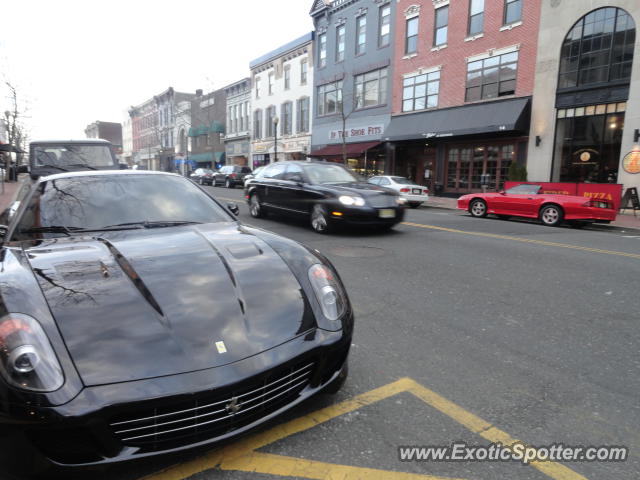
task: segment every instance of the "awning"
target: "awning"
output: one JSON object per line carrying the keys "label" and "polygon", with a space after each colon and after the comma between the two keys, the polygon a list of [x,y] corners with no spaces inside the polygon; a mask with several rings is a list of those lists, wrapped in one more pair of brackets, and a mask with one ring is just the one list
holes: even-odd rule
{"label": "awning", "polygon": [[189,160],[197,163],[212,162],[215,160],[215,162],[220,163],[225,159],[225,152],[205,152],[203,153],[189,154]]}
{"label": "awning", "polygon": [[[362,154],[366,151],[377,146],[382,142],[379,141],[374,141],[370,142],[350,143],[346,143],[346,155],[354,155],[358,156]],[[343,144],[333,144],[311,152],[308,156],[315,157],[342,156],[343,154]]]}
{"label": "awning", "polygon": [[0,144],[0,152],[8,152],[21,153],[25,153],[24,151],[19,148],[12,146],[14,145],[8,144]]}
{"label": "awning", "polygon": [[210,130],[211,133],[219,133],[224,134],[225,132],[225,125],[219,122],[213,122],[211,123]]}
{"label": "awning", "polygon": [[526,97],[465,105],[461,107],[455,107],[392,117],[390,124],[382,138],[389,141],[446,137],[511,131],[528,132],[530,119],[530,98]]}

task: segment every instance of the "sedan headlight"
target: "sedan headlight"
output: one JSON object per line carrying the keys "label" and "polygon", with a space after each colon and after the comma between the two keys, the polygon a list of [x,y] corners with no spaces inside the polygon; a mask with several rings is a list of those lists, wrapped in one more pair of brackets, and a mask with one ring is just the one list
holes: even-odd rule
{"label": "sedan headlight", "polygon": [[310,267],[308,273],[309,279],[321,308],[324,315],[328,320],[335,321],[339,320],[345,312],[347,307],[347,301],[346,294],[340,284],[334,276],[333,272],[326,266],[321,264],[315,264]]}
{"label": "sedan headlight", "polygon": [[8,383],[21,389],[37,392],[51,392],[59,389],[64,383],[64,378],[61,367],[50,343],[43,329],[35,319],[23,314],[10,314],[0,319],[0,373]]}
{"label": "sedan headlight", "polygon": [[364,206],[365,202],[363,198],[358,196],[353,196],[343,195],[338,198],[339,202],[343,204],[349,206]]}

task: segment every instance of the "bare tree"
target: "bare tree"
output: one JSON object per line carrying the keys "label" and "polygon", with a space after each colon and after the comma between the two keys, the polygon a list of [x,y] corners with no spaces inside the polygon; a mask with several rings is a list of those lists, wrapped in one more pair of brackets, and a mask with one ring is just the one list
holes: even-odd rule
{"label": "bare tree", "polygon": [[341,138],[342,146],[342,159],[344,164],[347,165],[347,138],[348,136],[346,126],[348,120],[353,113],[359,108],[362,100],[355,90],[350,94],[345,95],[343,87],[343,78],[327,84],[332,86],[335,92],[336,113],[340,116],[341,124],[341,130],[339,134]]}
{"label": "bare tree", "polygon": [[[17,87],[9,81],[5,80],[5,84],[9,92],[8,98],[10,103],[10,109],[4,112],[4,117],[7,128],[7,139],[9,144],[21,150],[25,151],[28,138],[25,128],[22,122],[25,111],[21,105],[20,98]],[[23,153],[16,153],[16,164],[19,165],[22,163]]]}

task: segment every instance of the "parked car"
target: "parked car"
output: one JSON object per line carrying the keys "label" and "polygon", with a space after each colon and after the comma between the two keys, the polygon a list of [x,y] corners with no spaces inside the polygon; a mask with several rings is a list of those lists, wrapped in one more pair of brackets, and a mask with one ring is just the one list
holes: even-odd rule
{"label": "parked car", "polygon": [[211,169],[202,168],[198,168],[190,175],[190,179],[201,185],[213,185],[213,179],[216,172]]}
{"label": "parked car", "polygon": [[458,208],[467,211],[474,217],[485,217],[489,214],[494,214],[501,218],[506,219],[513,216],[539,219],[545,226],[558,226],[566,221],[577,227],[581,227],[591,223],[609,223],[615,220],[617,213],[612,204],[604,200],[598,200],[577,196],[540,193],[541,185],[522,184],[505,191],[497,193],[475,193],[462,196],[458,200]]}
{"label": "parked car", "polygon": [[429,200],[429,189],[414,182],[404,177],[396,176],[377,176],[369,178],[368,182],[373,184],[389,188],[399,193],[401,198],[404,199],[411,208],[416,208]]}
{"label": "parked car", "polygon": [[236,185],[243,185],[246,176],[252,173],[251,169],[249,167],[235,166],[230,165],[221,167],[218,172],[214,175],[214,186],[223,185],[227,188],[235,188]]}
{"label": "parked car", "polygon": [[318,392],[336,392],[345,380],[353,326],[353,311],[340,277],[329,261],[317,251],[278,235],[239,224],[232,213],[187,179],[175,174],[127,170],[65,173],[38,178],[9,225],[0,229],[3,267],[0,271],[0,461],[3,470],[31,468],[40,472],[52,464],[70,467],[101,465],[174,452],[202,445],[225,442],[283,413]]}
{"label": "parked car", "polygon": [[30,143],[29,152],[30,176],[35,177],[70,171],[101,170],[117,170],[121,168],[115,155],[112,144],[106,140],[96,139],[86,139],[82,140],[58,140],[36,141]]}
{"label": "parked car", "polygon": [[299,215],[309,218],[312,228],[319,233],[326,233],[341,224],[369,225],[390,228],[403,220],[405,212],[404,203],[396,192],[368,183],[343,166],[335,163],[286,161],[268,165],[260,176],[251,181],[244,190],[252,217],[262,217],[271,212]]}
{"label": "parked car", "polygon": [[261,174],[265,167],[261,166],[253,170],[252,173],[248,174],[244,177],[244,185],[246,186],[248,182],[252,180]]}

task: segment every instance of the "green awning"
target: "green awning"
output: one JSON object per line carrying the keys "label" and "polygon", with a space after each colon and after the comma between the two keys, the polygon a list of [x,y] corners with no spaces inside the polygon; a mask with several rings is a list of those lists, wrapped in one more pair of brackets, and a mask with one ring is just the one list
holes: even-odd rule
{"label": "green awning", "polygon": [[225,161],[225,152],[216,152],[214,153],[216,160],[217,161],[215,162],[220,163]]}
{"label": "green awning", "polygon": [[213,160],[213,153],[211,152],[204,152],[206,153],[190,154],[188,159],[197,163],[212,162]]}
{"label": "green awning", "polygon": [[193,127],[189,129],[188,136],[191,137],[195,137],[203,135],[208,135],[209,131],[209,127],[205,126],[199,126],[197,127]]}
{"label": "green awning", "polygon": [[221,123],[217,122],[212,122],[210,129],[211,134],[212,133],[219,133],[224,134],[225,132],[225,125]]}

